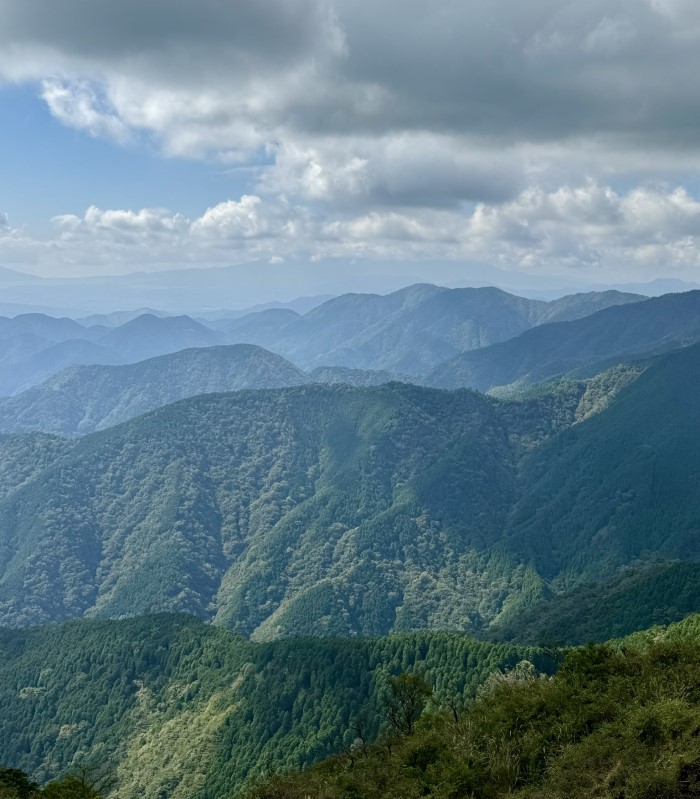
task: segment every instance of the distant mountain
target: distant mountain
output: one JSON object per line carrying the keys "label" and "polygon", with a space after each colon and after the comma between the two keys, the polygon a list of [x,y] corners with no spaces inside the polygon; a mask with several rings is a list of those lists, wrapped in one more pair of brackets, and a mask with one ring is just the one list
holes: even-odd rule
{"label": "distant mountain", "polygon": [[224,267],[178,269],[160,272],[136,272],[125,275],[100,277],[28,279],[25,285],[14,285],[7,289],[4,301],[23,304],[46,304],[48,296],[55,306],[87,308],[92,313],[108,313],[117,308],[156,307],[173,314],[191,314],[198,316],[223,308],[243,308],[269,303],[272,286],[275,300],[286,303],[302,295],[338,295],[349,292],[368,291],[383,293],[394,291],[407,284],[431,281],[446,285],[459,281],[471,286],[501,286],[512,291],[514,287],[547,289],[553,282],[566,286],[565,280],[508,272],[489,266],[446,261],[421,261],[327,258],[319,260],[290,259],[280,264],[262,260]]}
{"label": "distant mountain", "polygon": [[92,338],[84,326],[69,318],[57,318],[43,314],[20,314],[12,318],[0,317],[0,341],[6,338],[22,335],[33,335],[53,343],[80,338]]}
{"label": "distant mountain", "polygon": [[681,294],[671,294],[638,302],[608,308],[579,320],[541,325],[510,340],[476,351],[460,354],[429,372],[424,381],[429,385],[446,388],[467,387],[488,391],[496,387],[531,384],[573,371],[589,368],[600,372],[600,365],[618,362],[637,356],[666,351],[700,341],[700,290]]}
{"label": "distant mountain", "polygon": [[523,299],[494,288],[466,289],[448,289],[428,284],[411,286],[388,295],[348,294],[329,300],[300,318],[289,311],[270,311],[249,315],[240,320],[216,322],[211,325],[226,335],[231,343],[239,341],[259,344],[281,354],[306,369],[330,365],[417,375],[462,352],[482,347],[511,338],[543,322],[562,319],[575,319],[608,306],[639,301],[642,297],[614,292],[575,295],[551,302]]}
{"label": "distant mountain", "polygon": [[[564,382],[526,400],[504,402],[469,391],[444,392],[399,383],[367,388],[316,385],[202,396],[178,402],[102,432],[69,441],[43,436],[0,439],[0,592],[0,623],[15,625],[44,623],[84,615],[121,616],[161,610],[191,612],[262,640],[289,635],[370,635],[413,629],[504,630],[554,593],[563,597],[584,583],[602,583],[649,561],[696,562],[700,557],[696,532],[700,491],[700,345],[659,357],[641,372],[620,370],[590,382]],[[677,582],[661,579],[645,608],[628,609],[626,625],[661,614],[681,600]],[[682,607],[694,609],[690,594]]]}
{"label": "distant mountain", "polygon": [[[271,350],[310,370],[320,365],[412,375],[425,371],[459,352],[517,334],[543,319],[576,317],[603,305],[637,301],[638,297],[610,293],[598,295],[579,295],[548,303],[517,298],[495,289],[450,290],[430,285],[413,286],[390,295],[346,295],[321,304],[302,317],[290,308],[274,308],[236,318],[226,318],[203,324],[187,316],[164,316],[161,312],[133,315],[133,311],[94,316],[78,321],[39,314],[29,314],[0,319],[0,394],[9,395],[38,384],[69,365],[130,363],[185,349],[232,343],[256,344]],[[54,353],[47,351],[60,342],[72,342]]]}
{"label": "distant mountain", "polygon": [[9,396],[28,389],[66,368],[75,364],[101,364],[105,365],[122,363],[124,358],[118,351],[86,340],[79,339],[63,341],[54,345],[45,343],[38,352],[31,353],[5,366],[0,363],[0,397]]}
{"label": "distant mountain", "polygon": [[291,323],[301,318],[298,313],[290,309],[268,309],[263,311],[247,314],[241,317],[223,319],[207,322],[207,326],[225,336],[227,341],[235,343],[253,343],[263,346],[275,345],[279,342],[281,332]]}
{"label": "distant mountain", "polygon": [[16,286],[20,286],[34,284],[40,284],[44,281],[38,276],[27,274],[1,266],[0,267],[0,287],[4,288]]}
{"label": "distant mountain", "polygon": [[96,364],[114,365],[133,362],[189,348],[216,346],[221,342],[221,335],[186,316],[159,318],[151,314],[142,315],[117,327],[97,325],[86,327],[71,319],[53,317],[40,314],[28,314],[11,318],[0,318],[0,396],[13,394],[39,384],[68,366]]}
{"label": "distant mountain", "polygon": [[229,319],[235,319],[252,314],[272,310],[292,310],[301,315],[306,313],[336,296],[328,294],[296,298],[287,302],[275,301],[261,303],[247,308],[236,310],[229,310],[219,309],[199,313],[198,319],[206,323]]}
{"label": "distant mountain", "polygon": [[221,343],[220,337],[213,331],[187,316],[183,316],[159,318],[150,314],[144,314],[108,332],[100,338],[100,344],[120,352],[125,362],[133,362],[189,348],[214,346]]}
{"label": "distant mountain", "polygon": [[69,435],[82,434],[105,428],[180,399],[200,394],[256,388],[276,388],[297,385],[308,381],[306,374],[282,358],[256,346],[235,345],[184,350],[133,364],[118,366],[73,366],[39,386],[10,398],[0,400],[0,430],[13,433],[34,430]]}
{"label": "distant mountain", "polygon": [[162,318],[172,315],[160,311],[149,308],[143,308],[135,310],[130,310],[116,311],[104,314],[95,314],[75,319],[76,321],[84,327],[91,327],[98,326],[110,328],[121,326],[141,316],[146,315]]}

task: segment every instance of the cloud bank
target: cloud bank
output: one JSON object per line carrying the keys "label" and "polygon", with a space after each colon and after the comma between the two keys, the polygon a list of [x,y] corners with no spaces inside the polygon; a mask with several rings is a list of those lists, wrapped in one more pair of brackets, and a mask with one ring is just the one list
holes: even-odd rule
{"label": "cloud bank", "polygon": [[231,262],[257,256],[349,254],[418,258],[474,258],[541,270],[584,269],[696,275],[698,216],[694,190],[700,174],[700,6],[691,0],[493,0],[489,3],[459,0],[239,0],[234,4],[209,0],[124,0],[118,4],[92,0],[5,0],[0,8],[0,81],[35,82],[53,116],[66,126],[123,145],[155,144],[167,156],[255,166],[247,194],[211,208],[195,219],[156,209],[128,211],[89,209],[83,217],[58,217],[53,239],[41,242],[0,224],[0,259],[58,263],[121,269],[131,265]]}

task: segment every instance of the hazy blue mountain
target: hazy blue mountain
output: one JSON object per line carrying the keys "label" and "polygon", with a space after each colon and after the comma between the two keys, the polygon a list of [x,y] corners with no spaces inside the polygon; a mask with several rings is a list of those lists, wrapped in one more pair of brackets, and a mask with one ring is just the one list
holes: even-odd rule
{"label": "hazy blue mountain", "polygon": [[292,310],[301,315],[306,313],[325,302],[331,299],[336,295],[316,295],[312,296],[299,297],[287,302],[275,301],[260,303],[250,307],[233,310],[218,309],[199,313],[197,318],[205,323],[220,321],[228,319],[235,319],[252,314],[272,310]]}
{"label": "hazy blue mountain", "polygon": [[638,302],[608,308],[578,320],[543,325],[532,329],[511,340],[476,351],[461,354],[432,370],[424,379],[427,384],[444,388],[470,387],[485,391],[501,386],[531,384],[573,371],[626,360],[633,356],[666,351],[700,340],[700,290],[679,294],[671,294]]}
{"label": "hazy blue mountain", "polygon": [[256,343],[278,352],[304,368],[310,369],[320,365],[379,370],[416,375],[460,353],[512,338],[538,324],[555,319],[574,319],[611,305],[639,301],[641,297],[613,292],[575,295],[551,302],[520,298],[494,288],[449,289],[428,284],[418,284],[387,295],[357,294],[342,295],[326,302],[301,317],[281,311],[249,315],[240,320],[218,322],[211,325],[227,335],[229,341]]}
{"label": "hazy blue mountain", "polygon": [[[301,317],[292,308],[272,308],[240,317],[219,319],[204,324],[186,316],[166,316],[159,312],[134,316],[134,311],[87,317],[81,321],[38,314],[29,314],[0,319],[0,393],[8,395],[39,383],[69,365],[130,363],[189,348],[214,346],[224,343],[248,343],[263,346],[310,370],[321,365],[416,376],[462,351],[513,336],[547,318],[574,318],[604,305],[637,301],[638,297],[613,293],[571,296],[549,303],[518,298],[496,289],[447,289],[429,285],[415,285],[389,295],[344,295],[319,305]],[[74,341],[55,352],[49,350],[54,344]],[[366,376],[361,382],[377,382],[376,376]],[[81,339],[94,345],[76,344]]]}
{"label": "hazy blue mountain", "polygon": [[100,344],[120,352],[125,361],[133,362],[188,348],[213,346],[221,343],[220,337],[213,331],[187,316],[159,318],[150,314],[144,314],[108,332],[100,338]]}
{"label": "hazy blue mountain", "polygon": [[22,352],[21,357],[17,357],[17,352],[11,363],[0,361],[0,396],[9,396],[27,389],[46,380],[53,375],[69,366],[76,364],[115,364],[122,363],[124,359],[120,352],[87,340],[79,339],[64,341],[54,344],[43,339],[40,347],[31,352]]}
{"label": "hazy blue mountain", "polygon": [[255,388],[274,388],[297,385],[308,381],[307,375],[284,359],[257,346],[233,345],[180,351],[133,364],[118,366],[73,366],[40,385],[20,394],[0,401],[0,430],[7,432],[37,430],[68,435],[82,434],[105,428],[180,399],[201,394]]}
{"label": "hazy blue mountain", "polygon": [[101,314],[93,314],[75,319],[81,325],[88,328],[96,326],[107,328],[119,327],[143,315],[149,315],[161,318],[171,315],[151,308],[142,308],[134,310],[124,310]]}
{"label": "hazy blue mountain", "polygon": [[72,339],[93,337],[84,326],[69,318],[57,318],[43,314],[32,313],[19,315],[12,318],[0,317],[0,341],[7,338],[23,335],[33,335],[53,343]]}
{"label": "hazy blue mountain", "polygon": [[221,319],[206,323],[208,327],[224,335],[228,341],[239,343],[253,343],[263,346],[277,345],[287,325],[301,318],[297,312],[291,309],[268,309],[263,311],[247,314],[241,317]]}

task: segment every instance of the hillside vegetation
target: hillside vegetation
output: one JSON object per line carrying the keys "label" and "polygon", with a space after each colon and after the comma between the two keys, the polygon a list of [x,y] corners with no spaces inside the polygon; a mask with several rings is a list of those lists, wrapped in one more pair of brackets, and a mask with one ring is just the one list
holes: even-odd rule
{"label": "hillside vegetation", "polygon": [[391,738],[367,748],[357,742],[354,750],[320,764],[301,774],[284,776],[265,781],[249,794],[250,799],[333,799],[370,796],[379,799],[453,799],[458,796],[479,799],[678,799],[700,796],[700,650],[698,617],[684,624],[614,645],[593,645],[567,653],[555,677],[539,674],[536,668],[525,663],[509,673],[493,676],[475,699],[461,712],[446,708],[441,712],[424,714],[413,735]]}
{"label": "hillside vegetation", "polygon": [[80,621],[57,627],[20,631],[0,630],[0,750],[5,765],[23,769],[41,783],[88,764],[111,768],[118,778],[116,796],[120,799],[165,795],[185,799],[223,799],[237,794],[246,780],[279,769],[300,768],[352,744],[359,727],[369,739],[376,737],[383,719],[380,700],[391,676],[418,669],[434,686],[436,699],[466,701],[495,670],[512,668],[525,657],[544,669],[554,668],[554,662],[540,651],[526,647],[486,644],[458,634],[422,633],[371,640],[291,640],[256,645],[228,631],[205,625],[191,617],[162,615],[116,622]]}
{"label": "hillside vegetation", "polygon": [[[279,390],[212,395],[186,400],[76,442],[37,435],[0,440],[0,475],[6,475],[0,498],[0,618],[4,624],[27,625],[91,615],[113,617],[161,611],[186,611],[262,640],[289,635],[374,635],[419,629],[508,630],[533,607],[553,608],[584,584],[607,583],[628,567],[643,578],[650,562],[697,561],[698,474],[700,346],[662,357],[642,372],[619,370],[590,382],[565,381],[524,400],[504,402],[468,391],[445,392],[398,384],[367,388],[313,385]],[[697,609],[695,590],[679,594],[675,582],[660,580],[646,602],[635,602],[619,627],[601,626],[600,635],[623,633]],[[582,617],[580,629],[569,628],[565,640],[579,640],[587,628]]]}

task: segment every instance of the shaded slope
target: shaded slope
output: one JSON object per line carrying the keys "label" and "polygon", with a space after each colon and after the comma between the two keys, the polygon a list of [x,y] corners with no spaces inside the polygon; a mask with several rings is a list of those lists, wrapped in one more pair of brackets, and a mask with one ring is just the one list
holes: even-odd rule
{"label": "shaded slope", "polygon": [[632,356],[671,350],[700,340],[700,292],[694,291],[646,300],[642,302],[612,307],[575,321],[541,325],[509,341],[477,351],[462,354],[434,369],[425,379],[426,384],[447,388],[465,386],[487,391],[495,387],[521,383],[533,383],[601,362],[619,362]]}
{"label": "shaded slope", "polygon": [[0,401],[0,429],[9,432],[39,430],[67,435],[81,434],[108,427],[180,399],[199,394],[255,388],[272,388],[296,385],[306,382],[306,375],[287,361],[259,347],[247,345],[186,350],[123,366],[74,366],[43,384],[14,397]]}
{"label": "shaded slope", "polygon": [[696,345],[662,357],[619,395],[607,410],[559,435],[524,463],[521,478],[527,488],[516,505],[509,526],[507,549],[534,563],[539,573],[563,586],[576,575],[584,575],[592,580],[613,572],[621,565],[654,552],[656,556],[695,561],[700,559],[700,446],[700,346]]}
{"label": "shaded slope", "polygon": [[232,341],[258,343],[284,355],[305,368],[328,365],[379,370],[416,375],[461,352],[482,347],[511,338],[548,319],[574,319],[609,305],[639,301],[642,297],[614,292],[605,292],[575,295],[551,302],[521,298],[495,288],[448,289],[428,284],[418,284],[387,295],[346,294],[328,301],[301,317],[282,311],[252,314],[240,320],[218,323]]}

